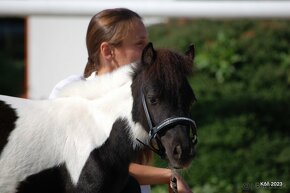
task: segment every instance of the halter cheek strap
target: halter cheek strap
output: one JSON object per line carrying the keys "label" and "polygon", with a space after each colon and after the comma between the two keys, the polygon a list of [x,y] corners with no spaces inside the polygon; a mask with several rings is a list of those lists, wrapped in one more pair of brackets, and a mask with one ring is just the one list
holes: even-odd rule
{"label": "halter cheek strap", "polygon": [[153,127],[153,125],[150,114],[149,113],[147,105],[143,91],[142,90],[141,95],[142,105],[146,116],[147,122],[150,130],[150,132]]}

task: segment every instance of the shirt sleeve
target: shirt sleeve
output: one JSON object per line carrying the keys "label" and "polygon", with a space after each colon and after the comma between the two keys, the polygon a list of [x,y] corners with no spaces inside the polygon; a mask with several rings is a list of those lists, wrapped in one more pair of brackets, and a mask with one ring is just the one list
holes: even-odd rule
{"label": "shirt sleeve", "polygon": [[141,193],[150,193],[151,191],[151,186],[149,185],[142,185],[140,186],[141,190]]}
{"label": "shirt sleeve", "polygon": [[49,96],[49,99],[53,99],[58,97],[60,92],[62,91],[64,87],[74,82],[78,81],[82,80],[80,81],[84,81],[86,80],[83,76],[77,75],[72,75],[63,80],[58,83],[57,84],[53,89]]}

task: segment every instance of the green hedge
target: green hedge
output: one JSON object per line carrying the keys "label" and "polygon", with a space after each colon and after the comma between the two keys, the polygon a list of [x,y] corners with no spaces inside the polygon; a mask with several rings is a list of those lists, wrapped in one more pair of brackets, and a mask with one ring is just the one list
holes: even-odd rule
{"label": "green hedge", "polygon": [[[195,75],[189,79],[197,96],[198,101],[192,110],[194,118],[198,125],[199,142],[198,147],[198,153],[190,169],[184,172],[184,176],[195,193],[217,193],[254,192],[290,192],[290,81],[290,22],[286,20],[229,20],[225,21],[193,20],[173,20],[168,23],[149,27],[150,40],[154,43],[155,47],[168,47],[180,51],[184,51],[190,43],[194,43],[196,47]],[[281,189],[255,187],[257,182],[272,181],[284,182]],[[155,187],[152,192],[165,192],[165,188]],[[164,166],[164,162],[157,159],[156,164]]]}
{"label": "green hedge", "polygon": [[25,75],[24,62],[24,19],[16,18],[0,18],[0,94],[15,96],[21,96],[25,93],[24,82]]}

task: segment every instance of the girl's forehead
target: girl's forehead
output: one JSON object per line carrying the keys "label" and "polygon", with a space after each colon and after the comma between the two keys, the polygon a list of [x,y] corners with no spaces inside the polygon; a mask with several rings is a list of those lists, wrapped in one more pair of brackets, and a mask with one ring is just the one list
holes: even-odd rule
{"label": "girl's forehead", "polygon": [[138,21],[140,22],[134,22],[131,27],[129,31],[128,32],[128,38],[134,38],[143,39],[147,39],[148,34],[147,33],[146,27],[144,25],[142,21]]}

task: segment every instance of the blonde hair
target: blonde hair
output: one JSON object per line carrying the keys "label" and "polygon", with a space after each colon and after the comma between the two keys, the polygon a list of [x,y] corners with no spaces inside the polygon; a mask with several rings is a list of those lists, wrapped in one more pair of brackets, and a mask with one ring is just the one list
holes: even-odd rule
{"label": "blonde hair", "polygon": [[124,8],[116,8],[114,9],[107,9],[100,12],[93,16],[90,22],[87,30],[86,41],[88,55],[88,59],[87,64],[84,71],[84,77],[86,78],[91,75],[92,72],[97,71],[100,67],[99,55],[100,53],[100,46],[102,42],[107,42],[113,46],[120,46],[123,40],[127,35],[128,31],[133,28],[133,24],[137,19],[142,21],[142,18],[136,13],[128,9]]}

